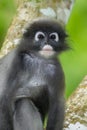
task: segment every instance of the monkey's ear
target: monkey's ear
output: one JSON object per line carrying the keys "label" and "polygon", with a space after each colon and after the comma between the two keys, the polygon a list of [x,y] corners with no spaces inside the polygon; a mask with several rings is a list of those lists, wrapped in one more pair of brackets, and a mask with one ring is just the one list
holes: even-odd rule
{"label": "monkey's ear", "polygon": [[66,33],[66,37],[65,35],[63,40],[62,38],[59,43],[58,52],[60,52],[60,53],[64,51],[66,51],[72,49],[69,43],[70,41],[69,37]]}
{"label": "monkey's ear", "polygon": [[65,51],[73,49],[72,48],[70,43],[69,45],[70,41],[69,36],[67,34],[65,39],[64,42],[64,43],[62,47],[62,51]]}
{"label": "monkey's ear", "polygon": [[28,28],[24,30],[26,31],[23,32],[23,37],[29,37],[30,35],[30,30]]}
{"label": "monkey's ear", "polygon": [[24,28],[23,31],[23,37],[27,37],[30,36],[31,32],[33,31],[31,27],[31,23],[27,23]]}
{"label": "monkey's ear", "polygon": [[71,48],[67,42],[65,41],[64,45],[61,45],[60,48],[61,53],[62,51],[66,51],[70,49],[71,49]]}

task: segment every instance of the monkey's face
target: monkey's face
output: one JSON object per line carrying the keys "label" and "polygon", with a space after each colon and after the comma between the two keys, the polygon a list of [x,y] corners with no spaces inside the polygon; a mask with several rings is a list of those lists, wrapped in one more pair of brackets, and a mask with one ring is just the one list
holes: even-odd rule
{"label": "monkey's face", "polygon": [[59,40],[59,36],[57,32],[48,33],[46,32],[38,31],[35,33],[34,40],[34,45],[38,46],[39,51],[38,51],[40,55],[41,55],[45,57],[51,57],[55,55],[56,54],[56,50]]}
{"label": "monkey's face", "polygon": [[23,42],[22,48],[25,49],[26,52],[31,51],[29,52],[33,52],[42,56],[45,57],[49,58],[52,57],[56,56],[56,54],[62,51],[67,49],[68,47],[65,41],[66,36],[67,36],[64,30],[61,26],[61,25],[56,22],[57,21],[49,20],[39,20],[34,22],[27,28],[27,29],[23,36],[22,44]]}

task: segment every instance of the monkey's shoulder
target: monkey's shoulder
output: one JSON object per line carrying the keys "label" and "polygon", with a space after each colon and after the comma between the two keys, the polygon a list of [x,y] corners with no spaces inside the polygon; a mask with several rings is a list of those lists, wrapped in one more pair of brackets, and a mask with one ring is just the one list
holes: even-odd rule
{"label": "monkey's shoulder", "polygon": [[46,70],[49,74],[50,75],[54,76],[58,76],[59,74],[63,72],[60,62],[56,60],[54,60],[49,62],[48,61],[48,65],[47,63],[45,70],[46,68]]}

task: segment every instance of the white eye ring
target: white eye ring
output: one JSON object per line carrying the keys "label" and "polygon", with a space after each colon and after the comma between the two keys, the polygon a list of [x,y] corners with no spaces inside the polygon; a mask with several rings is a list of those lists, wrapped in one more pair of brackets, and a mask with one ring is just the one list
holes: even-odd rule
{"label": "white eye ring", "polygon": [[59,37],[58,33],[55,32],[50,34],[50,39],[51,39],[57,42],[59,41]]}
{"label": "white eye ring", "polygon": [[42,32],[38,31],[37,33],[36,31],[35,38],[36,42],[37,41],[41,40],[45,38],[45,34]]}

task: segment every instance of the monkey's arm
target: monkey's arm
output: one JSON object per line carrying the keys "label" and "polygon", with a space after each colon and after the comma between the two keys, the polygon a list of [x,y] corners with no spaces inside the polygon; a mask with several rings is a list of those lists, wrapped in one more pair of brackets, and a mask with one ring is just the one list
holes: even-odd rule
{"label": "monkey's arm", "polygon": [[3,100],[3,96],[1,100],[0,98],[0,130],[13,130],[12,121],[11,115],[9,111],[8,104],[8,103],[7,99],[4,98]]}
{"label": "monkey's arm", "polygon": [[32,130],[43,130],[41,118],[40,114],[35,106],[32,101],[26,98],[22,99],[21,99],[16,102],[15,109],[14,117],[13,118],[14,130],[29,130],[27,129]]}
{"label": "monkey's arm", "polygon": [[56,99],[51,101],[49,109],[48,118],[47,126],[47,130],[62,130],[63,129],[64,115],[64,99],[62,98],[58,99]]}

